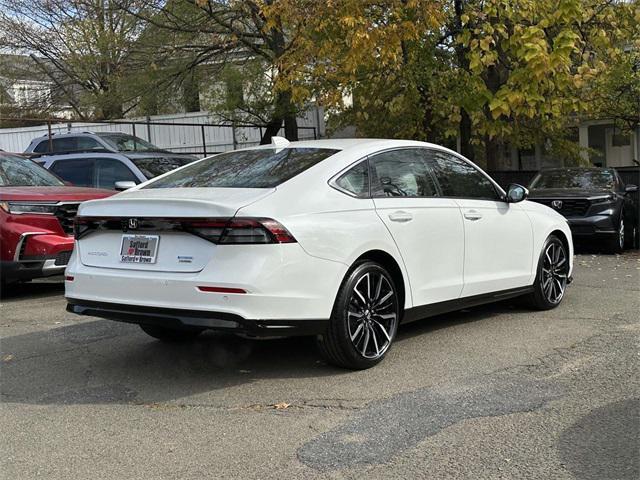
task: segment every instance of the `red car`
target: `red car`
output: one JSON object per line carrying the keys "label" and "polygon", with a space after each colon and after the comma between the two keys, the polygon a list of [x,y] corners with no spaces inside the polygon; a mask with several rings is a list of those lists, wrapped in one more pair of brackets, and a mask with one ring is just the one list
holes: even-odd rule
{"label": "red car", "polygon": [[107,197],[116,192],[112,191],[67,186],[54,175],[31,160],[16,155],[0,152],[0,279],[3,284],[20,280],[29,280],[35,278],[63,273],[74,246],[73,221],[79,205],[82,201]]}

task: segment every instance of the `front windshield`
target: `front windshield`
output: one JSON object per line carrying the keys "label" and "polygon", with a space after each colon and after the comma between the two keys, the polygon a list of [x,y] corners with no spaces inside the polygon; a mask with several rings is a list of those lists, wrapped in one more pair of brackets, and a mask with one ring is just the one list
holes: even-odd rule
{"label": "front windshield", "polygon": [[45,169],[28,159],[16,156],[2,154],[0,157],[0,187],[21,186],[62,186],[65,184],[55,176]]}
{"label": "front windshield", "polygon": [[615,185],[615,176],[614,171],[609,169],[603,170],[583,170],[567,169],[565,170],[556,170],[544,171],[538,174],[531,183],[530,189],[613,189]]}
{"label": "front windshield", "polygon": [[126,152],[136,151],[141,152],[154,152],[163,151],[162,149],[138,137],[122,133],[97,133],[97,135],[108,143],[114,148],[119,151]]}

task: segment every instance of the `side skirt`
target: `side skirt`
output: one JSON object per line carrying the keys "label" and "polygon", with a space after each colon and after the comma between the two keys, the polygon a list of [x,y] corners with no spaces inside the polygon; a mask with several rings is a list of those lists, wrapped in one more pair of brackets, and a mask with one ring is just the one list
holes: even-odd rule
{"label": "side skirt", "polygon": [[413,307],[406,310],[403,317],[402,324],[409,323],[418,320],[463,309],[516,297],[531,293],[534,289],[533,286],[528,286],[494,292],[456,299],[432,304]]}

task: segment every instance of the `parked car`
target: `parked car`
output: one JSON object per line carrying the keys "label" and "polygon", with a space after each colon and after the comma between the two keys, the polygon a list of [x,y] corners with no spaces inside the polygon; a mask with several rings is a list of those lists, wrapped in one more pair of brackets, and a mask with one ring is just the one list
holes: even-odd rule
{"label": "parked car", "polygon": [[66,186],[62,181],[40,166],[28,159],[11,154],[0,152],[0,279],[5,283],[63,273],[74,245],[73,228],[73,219],[80,203],[85,200],[103,198],[115,192],[111,191]]}
{"label": "parked car", "polygon": [[536,175],[530,184],[530,199],[548,206],[565,216],[576,240],[593,239],[602,242],[609,251],[616,253],[622,252],[624,248],[637,248],[640,240],[639,233],[638,205],[634,201],[631,194],[638,191],[637,185],[625,185],[616,170],[612,168],[593,168],[562,168],[543,170]]}
{"label": "parked car", "polygon": [[67,270],[66,295],[70,312],[136,323],[150,336],[169,341],[192,339],[204,329],[228,330],[256,336],[317,335],[320,351],[330,363],[353,369],[370,368],[382,359],[393,342],[399,324],[456,309],[523,295],[538,309],[551,309],[561,303],[572,274],[572,234],[563,216],[542,205],[526,201],[526,188],[512,184],[505,193],[488,175],[457,153],[436,145],[414,141],[353,139],[289,142],[277,137],[271,145],[224,153],[201,160],[108,199],[82,204],[76,222],[77,247]]}
{"label": "parked car", "polygon": [[196,156],[173,153],[159,148],[137,137],[123,133],[109,132],[80,132],[65,134],[53,134],[51,140],[46,135],[33,140],[26,151],[33,159],[66,181],[78,186],[123,190],[167,172],[197,160]]}

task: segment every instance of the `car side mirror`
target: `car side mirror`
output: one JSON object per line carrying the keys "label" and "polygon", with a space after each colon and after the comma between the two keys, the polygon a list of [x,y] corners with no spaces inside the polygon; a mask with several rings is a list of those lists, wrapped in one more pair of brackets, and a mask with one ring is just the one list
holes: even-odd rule
{"label": "car side mirror", "polygon": [[638,191],[638,187],[639,186],[630,184],[625,186],[625,193],[633,193]]}
{"label": "car side mirror", "polygon": [[136,183],[132,181],[116,181],[114,185],[115,190],[122,191],[123,191],[136,186]]}
{"label": "car side mirror", "polygon": [[511,184],[507,187],[506,200],[509,203],[516,203],[520,202],[524,200],[528,197],[529,193],[528,189],[521,185],[517,184]]}

